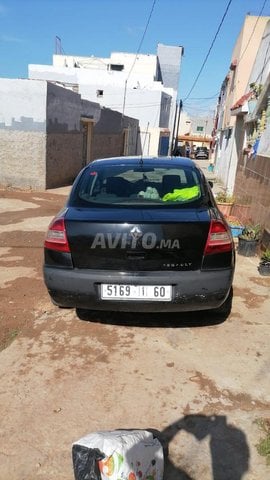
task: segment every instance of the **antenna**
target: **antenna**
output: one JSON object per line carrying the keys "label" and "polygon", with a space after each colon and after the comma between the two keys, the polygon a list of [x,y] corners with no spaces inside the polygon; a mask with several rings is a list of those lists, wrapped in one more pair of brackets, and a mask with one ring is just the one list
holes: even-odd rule
{"label": "antenna", "polygon": [[64,49],[63,51],[62,45],[61,38],[57,36],[55,36],[55,53],[56,55],[60,55],[65,54]]}

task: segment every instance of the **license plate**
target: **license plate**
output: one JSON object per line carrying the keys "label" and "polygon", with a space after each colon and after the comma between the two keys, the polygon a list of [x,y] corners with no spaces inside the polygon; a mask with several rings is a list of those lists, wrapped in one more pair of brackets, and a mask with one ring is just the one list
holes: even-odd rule
{"label": "license plate", "polygon": [[172,297],[172,285],[147,285],[105,284],[101,284],[101,299],[106,300],[141,300],[164,301],[171,301]]}

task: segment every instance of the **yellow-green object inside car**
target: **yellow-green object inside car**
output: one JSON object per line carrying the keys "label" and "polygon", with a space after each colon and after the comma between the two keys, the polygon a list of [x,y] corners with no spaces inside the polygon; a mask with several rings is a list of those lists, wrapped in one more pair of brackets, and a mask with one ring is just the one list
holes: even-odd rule
{"label": "yellow-green object inside car", "polygon": [[199,186],[196,185],[196,186],[184,188],[182,189],[176,189],[175,188],[173,192],[170,192],[163,196],[162,200],[165,201],[183,201],[190,200],[199,196],[200,193]]}

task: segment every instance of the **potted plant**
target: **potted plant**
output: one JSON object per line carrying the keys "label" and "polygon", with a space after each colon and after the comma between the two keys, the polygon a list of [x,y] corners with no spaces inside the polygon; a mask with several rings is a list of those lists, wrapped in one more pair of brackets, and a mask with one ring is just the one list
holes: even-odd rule
{"label": "potted plant", "polygon": [[263,89],[263,85],[261,84],[255,83],[257,82],[253,82],[249,84],[250,89],[252,93],[252,98],[258,99]]}
{"label": "potted plant", "polygon": [[267,276],[265,275],[270,275],[270,248],[267,248],[261,256],[260,261],[258,268],[259,273],[262,275]]}
{"label": "potted plant", "polygon": [[219,191],[221,192],[218,192],[215,198],[218,208],[223,214],[223,215],[227,217],[230,216],[231,212],[234,202],[234,198],[233,196],[228,194],[224,191]]}
{"label": "potted plant", "polygon": [[246,225],[241,233],[238,238],[239,241],[238,246],[238,252],[240,255],[249,256],[256,256],[257,246],[261,236],[261,226],[258,224],[255,225]]}
{"label": "potted plant", "polygon": [[243,223],[236,217],[234,216],[231,216],[227,217],[227,222],[229,225],[231,229],[232,236],[234,237],[238,237],[242,232],[244,228],[244,227]]}
{"label": "potted plant", "polygon": [[257,104],[257,101],[262,91],[264,85],[260,84],[255,83],[257,82],[253,82],[249,84],[250,90],[250,97],[248,100],[248,106],[249,114],[252,114]]}

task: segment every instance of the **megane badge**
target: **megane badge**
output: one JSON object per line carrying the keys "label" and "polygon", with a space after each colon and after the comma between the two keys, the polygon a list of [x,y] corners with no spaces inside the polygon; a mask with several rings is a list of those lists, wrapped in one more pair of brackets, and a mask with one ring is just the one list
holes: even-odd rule
{"label": "megane badge", "polygon": [[143,236],[142,232],[139,227],[136,226],[134,227],[130,230],[130,235],[131,235],[133,239],[137,241],[137,240]]}

